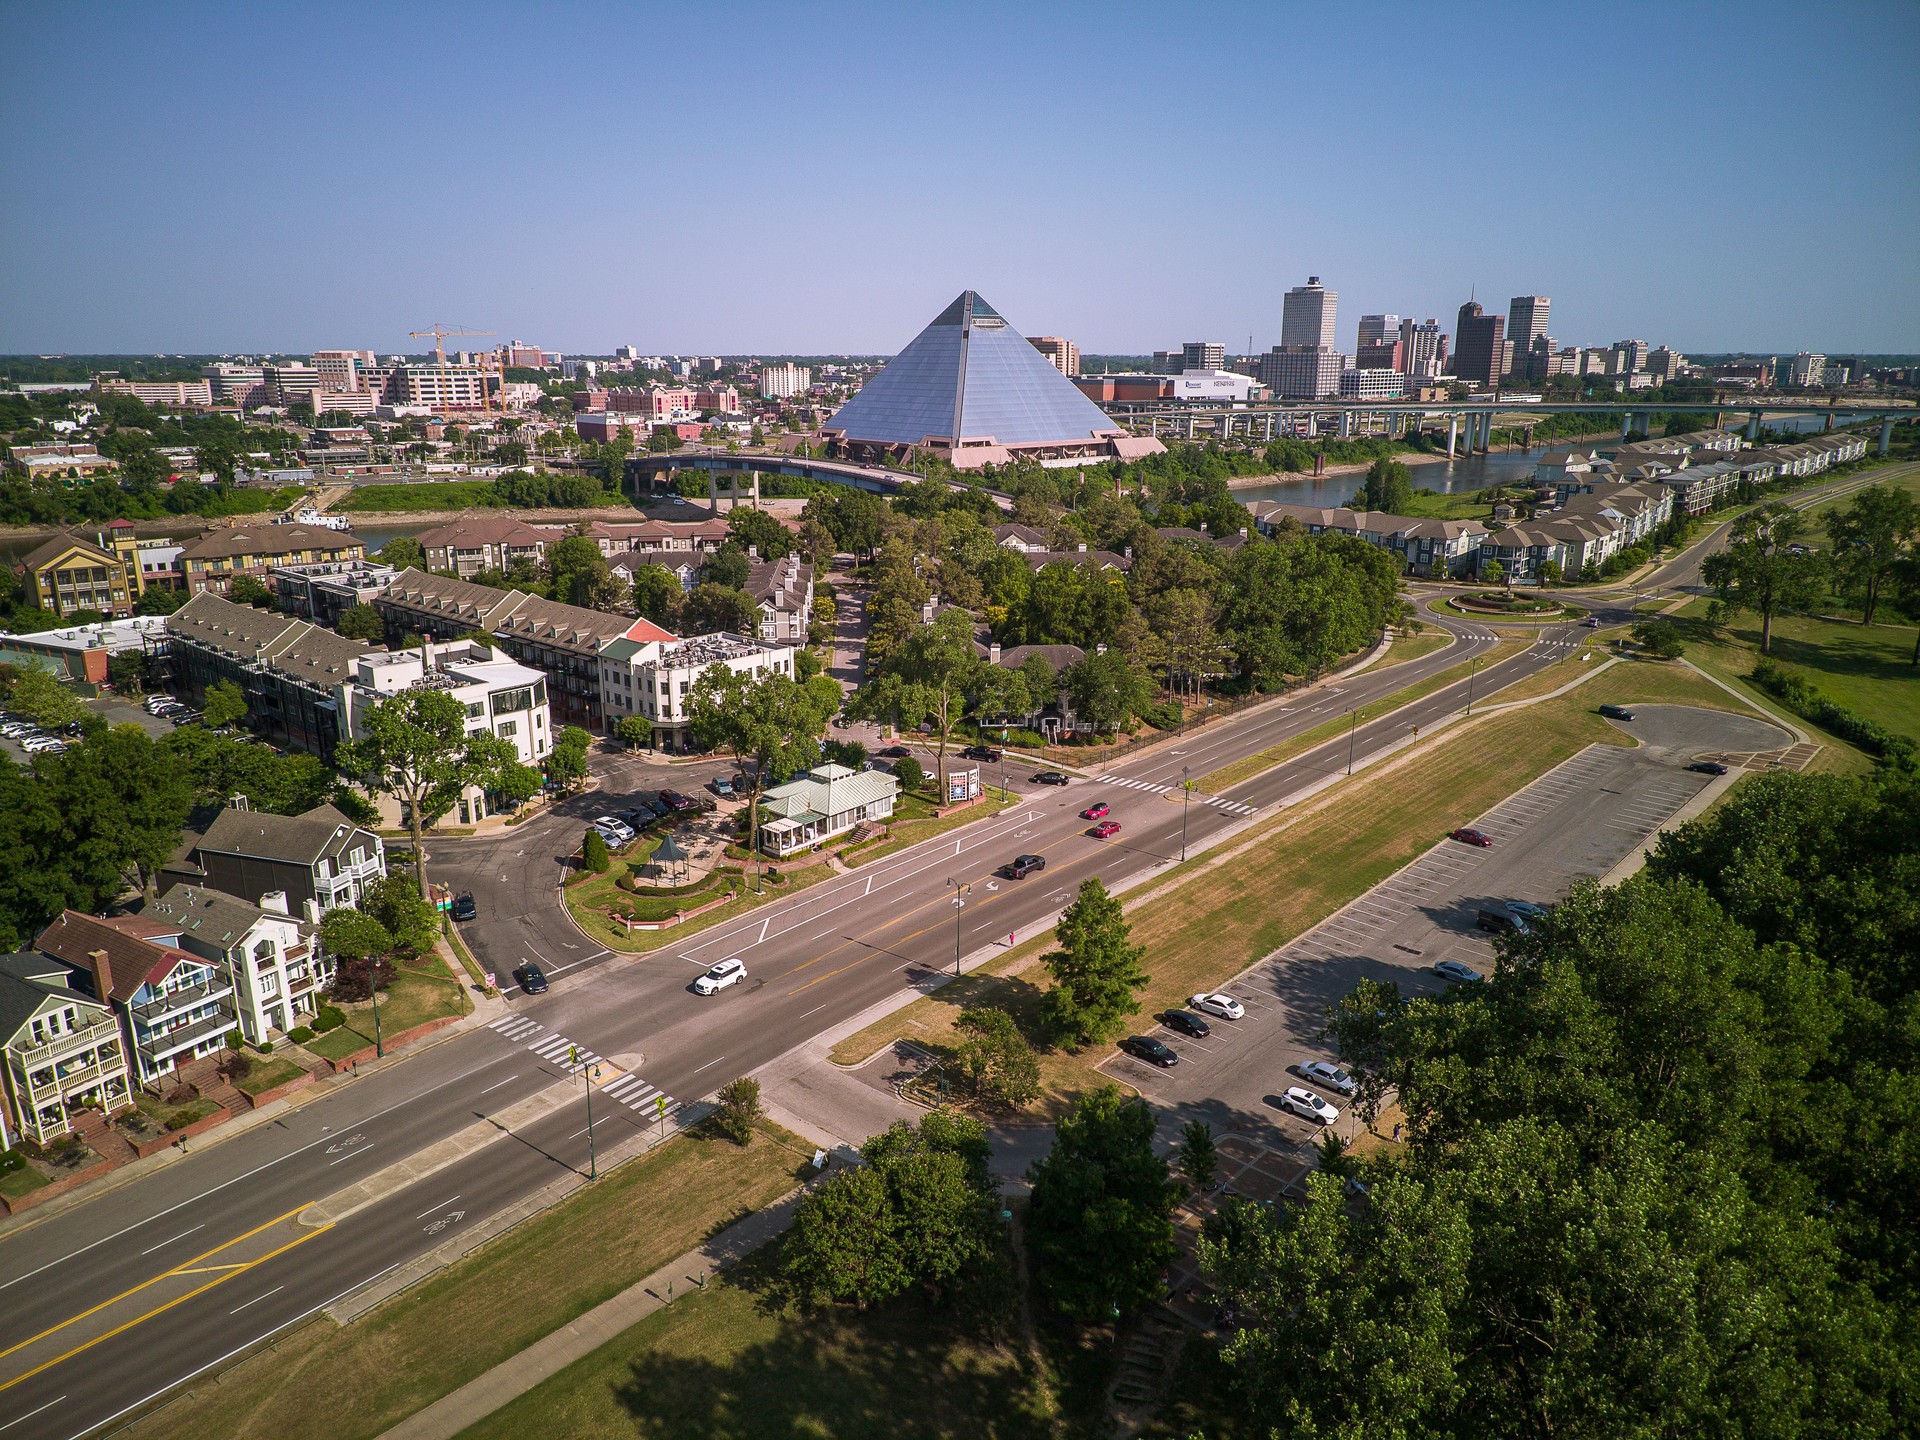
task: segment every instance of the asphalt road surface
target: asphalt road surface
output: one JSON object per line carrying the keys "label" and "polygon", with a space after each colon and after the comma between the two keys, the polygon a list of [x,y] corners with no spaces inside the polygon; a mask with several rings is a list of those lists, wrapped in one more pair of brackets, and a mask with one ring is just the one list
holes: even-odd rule
{"label": "asphalt road surface", "polygon": [[[1177,799],[1181,767],[1198,774],[1270,748],[1345,711],[1415,684],[1493,647],[1493,634],[1474,620],[1444,619],[1455,643],[1414,661],[1364,672],[1200,729],[1062,790],[1024,783],[1027,767],[1006,767],[1019,803],[1000,814],[637,958],[611,955],[573,928],[555,890],[586,819],[669,782],[688,792],[725,762],[662,770],[625,755],[596,758],[599,789],[563,803],[558,814],[485,840],[429,842],[432,876],[475,895],[481,915],[461,931],[481,962],[504,978],[525,959],[537,959],[555,982],[546,996],[515,999],[507,1023],[473,1030],[238,1137],[0,1239],[0,1428],[0,1440],[80,1435],[401,1264],[588,1160],[583,1100],[526,1125],[474,1155],[323,1231],[295,1227],[290,1215],[568,1077],[567,1048],[577,1046],[607,1064],[595,1118],[614,1128],[655,1123],[662,1096],[670,1107],[705,1095],[879,1000],[933,983],[963,953],[1047,926],[1087,876],[1113,881],[1176,860],[1182,846],[1220,831],[1348,764],[1345,735],[1214,797]],[[1465,706],[1465,680],[1352,732],[1352,754],[1362,761]],[[1574,626],[1545,626],[1537,645],[1473,676],[1476,701],[1553,663],[1583,638]],[[690,981],[712,961],[739,956],[750,978],[712,998],[693,996]],[[1121,833],[1101,842],[1077,813],[1096,799],[1110,805]],[[993,873],[1016,853],[1043,854],[1046,870],[1018,882]],[[969,887],[956,921],[951,880]],[[603,1149],[620,1130],[597,1132]]]}

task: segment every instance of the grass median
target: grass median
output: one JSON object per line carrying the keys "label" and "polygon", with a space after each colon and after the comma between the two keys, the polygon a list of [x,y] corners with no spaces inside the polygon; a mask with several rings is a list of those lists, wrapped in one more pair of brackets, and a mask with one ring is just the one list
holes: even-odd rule
{"label": "grass median", "polygon": [[[379,999],[379,1032],[388,1038],[435,1019],[466,1014],[474,1007],[466,989],[437,954],[425,953],[396,968],[396,977]],[[372,1001],[341,1005],[347,1022],[305,1043],[306,1049],[323,1058],[337,1060],[376,1044]]]}
{"label": "grass median", "polygon": [[[1637,661],[1614,666],[1560,697],[1465,722],[1430,745],[1341,782],[1299,807],[1284,810],[1225,849],[1195,859],[1127,897],[1134,941],[1146,946],[1142,1015],[1153,1014],[1200,990],[1216,988],[1261,957],[1281,947],[1540,775],[1590,744],[1628,745],[1632,738],[1597,715],[1599,704],[1678,704],[1734,710],[1739,702],[1709,680],[1681,666]],[[967,1005],[999,1005],[1012,1012],[1032,1039],[1043,1040],[1038,1011],[1047,980],[1033,959],[1052,946],[1051,935],[1036,937],[993,964],[869,1025],[834,1048],[834,1061],[853,1065],[904,1039],[941,1056],[955,1047],[954,1020]],[[1079,1053],[1042,1052],[1043,1095],[1033,1108],[1035,1115],[1055,1114],[1077,1094],[1108,1079],[1093,1067],[1113,1052],[1105,1046]]]}
{"label": "grass median", "polygon": [[355,1440],[376,1435],[648,1275],[742,1214],[768,1205],[791,1188],[812,1147],[776,1127],[763,1124],[753,1144],[744,1150],[727,1141],[681,1135],[627,1164],[347,1327],[321,1316],[282,1336],[273,1346],[211,1380],[201,1382],[132,1428],[142,1440]]}
{"label": "grass median", "polygon": [[1348,731],[1350,724],[1364,724],[1488,668],[1530,647],[1535,642],[1530,638],[1501,639],[1486,654],[1439,672],[1420,682],[1357,708],[1357,723],[1345,713],[1259,753],[1237,760],[1196,780],[1195,790],[1216,795]]}

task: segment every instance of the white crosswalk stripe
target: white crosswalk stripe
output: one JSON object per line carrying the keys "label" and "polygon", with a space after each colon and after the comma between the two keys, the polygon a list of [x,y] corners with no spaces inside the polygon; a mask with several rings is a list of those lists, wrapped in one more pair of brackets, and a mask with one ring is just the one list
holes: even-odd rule
{"label": "white crosswalk stripe", "polygon": [[628,1074],[603,1087],[602,1094],[615,1100],[628,1108],[652,1116],[660,1114],[660,1102],[664,1100],[666,1113],[672,1114],[681,1108],[678,1102],[637,1075]]}
{"label": "white crosswalk stripe", "polygon": [[516,1041],[531,1037],[544,1029],[540,1023],[524,1017],[510,1016],[491,1023],[488,1028],[492,1029],[507,1039]]}
{"label": "white crosswalk stripe", "polygon": [[[1165,784],[1109,775],[1098,776],[1100,783],[1138,790],[1148,793],[1162,795],[1176,793],[1177,787]],[[1254,813],[1255,807],[1239,801],[1225,799],[1196,791],[1191,797],[1195,802],[1212,806],[1230,814],[1241,815]]]}

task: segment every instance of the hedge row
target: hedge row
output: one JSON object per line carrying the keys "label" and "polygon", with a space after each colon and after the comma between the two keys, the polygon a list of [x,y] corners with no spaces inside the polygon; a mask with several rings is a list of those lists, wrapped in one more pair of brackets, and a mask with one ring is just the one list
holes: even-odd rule
{"label": "hedge row", "polygon": [[1920,753],[1912,741],[1830,700],[1802,676],[1785,670],[1771,660],[1761,659],[1747,677],[1755,685],[1783,702],[1792,712],[1868,752],[1902,768],[1914,768]]}

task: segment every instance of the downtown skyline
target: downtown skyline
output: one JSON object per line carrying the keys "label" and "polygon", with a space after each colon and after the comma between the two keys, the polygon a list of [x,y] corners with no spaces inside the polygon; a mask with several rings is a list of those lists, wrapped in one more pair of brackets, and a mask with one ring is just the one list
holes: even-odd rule
{"label": "downtown skyline", "polygon": [[[1487,6],[1452,17],[1393,7],[1354,18],[1252,6],[1205,27],[1142,8],[909,13],[866,7],[739,7],[718,18],[653,7],[594,10],[564,28],[500,7],[338,12],[333,22],[210,5],[86,12],[22,4],[0,14],[0,183],[12,200],[0,222],[0,352],[213,353],[367,345],[386,353],[418,349],[405,333],[435,320],[524,337],[563,352],[889,354],[906,344],[929,312],[964,287],[987,293],[1024,333],[1072,336],[1086,353],[1141,354],[1197,338],[1260,351],[1279,341],[1282,295],[1314,273],[1341,294],[1336,345],[1348,351],[1363,312],[1451,319],[1470,294],[1501,312],[1512,295],[1549,294],[1561,343],[1597,345],[1632,336],[1694,352],[1906,353],[1920,347],[1920,166],[1907,143],[1920,109],[1899,61],[1920,43],[1920,14],[1906,6],[1617,8],[1603,27],[1629,44],[1595,47],[1592,15]],[[1784,126],[1777,101],[1785,91],[1827,100],[1818,126]],[[1589,124],[1571,106],[1588,95],[1618,96],[1625,119]],[[84,52],[82,75],[48,62]]]}

